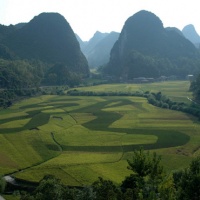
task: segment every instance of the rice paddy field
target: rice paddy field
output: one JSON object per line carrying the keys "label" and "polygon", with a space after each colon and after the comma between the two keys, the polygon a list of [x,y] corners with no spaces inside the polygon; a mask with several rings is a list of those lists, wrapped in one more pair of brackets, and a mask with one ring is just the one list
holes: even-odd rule
{"label": "rice paddy field", "polygon": [[[200,125],[198,119],[190,115],[177,111],[159,108],[149,104],[145,98],[135,97],[110,96],[106,97],[66,96],[46,95],[27,99],[17,103],[11,107],[7,109],[0,110],[0,174],[7,174],[15,172],[13,176],[21,179],[33,181],[39,181],[46,174],[53,174],[62,180],[63,183],[72,186],[83,186],[88,185],[95,181],[100,176],[106,179],[109,179],[116,183],[120,183],[130,172],[127,168],[127,159],[131,159],[134,149],[139,149],[142,145],[145,150],[157,152],[162,158],[162,163],[168,172],[186,167],[190,162],[193,157],[200,154]],[[190,103],[187,97],[191,97],[191,93],[188,91],[190,83],[186,81],[175,81],[173,82],[167,82],[147,84],[123,84],[103,85],[88,87],[77,88],[77,90],[94,91],[152,91],[156,92],[160,91],[176,101],[182,101]]]}

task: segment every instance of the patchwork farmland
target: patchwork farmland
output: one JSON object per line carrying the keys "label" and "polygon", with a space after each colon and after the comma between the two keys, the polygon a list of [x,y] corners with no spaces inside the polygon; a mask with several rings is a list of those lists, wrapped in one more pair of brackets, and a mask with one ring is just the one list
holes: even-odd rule
{"label": "patchwork farmland", "polygon": [[[7,174],[15,172],[13,175],[18,178],[33,181],[38,181],[46,174],[53,174],[62,180],[65,184],[73,186],[79,186],[88,185],[95,181],[99,176],[113,181],[119,183],[130,173],[127,167],[127,159],[131,158],[133,150],[143,146],[145,150],[155,151],[162,156],[162,162],[167,170],[174,170],[186,167],[193,157],[200,153],[200,126],[198,120],[193,116],[177,111],[155,107],[147,102],[146,98],[138,97],[128,97],[116,96],[100,97],[96,96],[86,97],[80,96],[74,97],[65,95],[61,96],[49,95],[27,99],[17,103],[11,107],[0,111],[0,174]],[[77,90],[94,91],[156,91],[160,91],[176,101],[190,102],[187,98],[192,96],[188,91],[189,82],[184,82],[169,82],[139,85],[133,84],[104,85],[82,88],[77,88]]]}

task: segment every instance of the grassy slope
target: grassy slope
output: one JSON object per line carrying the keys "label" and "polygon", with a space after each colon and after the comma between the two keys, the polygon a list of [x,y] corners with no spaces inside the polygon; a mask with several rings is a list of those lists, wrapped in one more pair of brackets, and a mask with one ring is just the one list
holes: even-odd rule
{"label": "grassy slope", "polygon": [[[41,179],[44,174],[54,174],[63,180],[66,184],[73,185],[82,185],[89,184],[95,180],[100,176],[110,179],[118,183],[122,181],[124,177],[130,173],[126,168],[128,164],[126,160],[132,156],[132,150],[142,145],[147,149],[152,149],[162,155],[163,159],[163,164],[170,170],[186,166],[192,157],[199,153],[199,145],[200,137],[198,133],[200,129],[196,119],[183,113],[175,111],[165,110],[153,106],[147,103],[146,99],[135,97],[79,97],[57,96],[43,96],[26,100],[19,103],[7,110],[2,110],[0,117],[0,132],[1,142],[0,151],[1,173],[6,173],[33,165],[41,163],[41,164],[16,174],[17,177],[37,181]],[[128,84],[99,86],[87,88],[81,88],[81,90],[106,91],[124,91],[149,90],[153,91],[162,90],[169,96],[187,101],[187,96],[191,95],[187,90],[188,82],[165,82],[167,83],[136,85]],[[51,133],[52,132],[57,143],[53,140]],[[62,153],[58,146],[61,145]]]}

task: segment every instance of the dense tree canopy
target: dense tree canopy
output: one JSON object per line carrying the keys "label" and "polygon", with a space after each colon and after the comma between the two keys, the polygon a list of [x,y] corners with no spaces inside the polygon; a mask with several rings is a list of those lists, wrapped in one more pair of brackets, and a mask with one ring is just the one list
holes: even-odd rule
{"label": "dense tree canopy", "polygon": [[0,62],[0,88],[7,89],[27,88],[26,89],[39,86],[44,72],[46,67],[48,67],[46,65],[38,61],[17,60],[10,61],[1,59]]}
{"label": "dense tree canopy", "polygon": [[63,64],[56,64],[54,65],[45,63],[38,60],[10,60],[0,59],[0,107],[7,107],[13,104],[11,103],[20,97],[31,96],[38,94],[42,94],[40,92],[41,89],[40,86],[60,86],[71,87],[80,84],[82,76],[68,69],[68,67]]}
{"label": "dense tree canopy", "polygon": [[79,84],[81,81],[82,76],[74,72],[70,71],[70,70],[66,65],[62,64],[56,64],[50,68],[49,69],[46,74],[44,78],[43,83],[46,85],[68,85],[70,86],[79,85]]}

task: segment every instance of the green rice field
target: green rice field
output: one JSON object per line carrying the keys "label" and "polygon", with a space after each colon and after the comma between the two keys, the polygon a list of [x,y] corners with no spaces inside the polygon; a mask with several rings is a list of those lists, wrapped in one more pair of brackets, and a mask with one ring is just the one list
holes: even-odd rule
{"label": "green rice field", "polygon": [[[154,151],[162,156],[162,163],[167,171],[175,170],[183,168],[187,166],[193,157],[200,154],[200,125],[198,120],[193,116],[177,111],[159,108],[149,104],[145,98],[139,97],[124,97],[120,96],[98,97],[66,96],[46,95],[27,99],[17,103],[11,107],[0,111],[0,174],[7,174],[16,172],[12,175],[18,178],[33,181],[38,181],[46,174],[53,174],[62,180],[63,183],[73,186],[81,186],[88,185],[95,181],[100,176],[106,179],[110,179],[116,183],[120,183],[130,172],[127,168],[127,159],[131,158],[134,150],[143,146],[144,150]],[[187,102],[190,103],[187,97],[191,98],[191,94],[188,90],[190,82],[184,81],[168,82],[146,84],[116,84],[77,88],[77,90],[94,91],[160,91],[174,100]]]}

